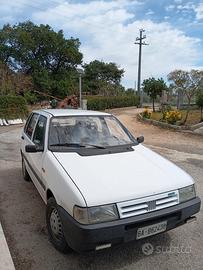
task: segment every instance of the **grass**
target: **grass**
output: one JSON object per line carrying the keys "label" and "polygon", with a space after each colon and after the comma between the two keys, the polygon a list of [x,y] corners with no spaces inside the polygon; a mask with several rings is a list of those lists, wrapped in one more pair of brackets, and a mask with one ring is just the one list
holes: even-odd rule
{"label": "grass", "polygon": [[[200,110],[191,110],[189,113],[188,118],[186,124],[187,125],[192,125],[200,123]],[[156,120],[158,121],[162,119],[162,113],[160,112],[152,112],[151,119]],[[182,116],[182,120],[184,119],[186,114],[186,110],[181,110]]]}

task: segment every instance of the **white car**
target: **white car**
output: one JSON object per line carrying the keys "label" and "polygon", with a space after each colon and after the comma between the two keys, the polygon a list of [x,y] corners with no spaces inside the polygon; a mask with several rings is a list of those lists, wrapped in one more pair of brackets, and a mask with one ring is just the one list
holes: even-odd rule
{"label": "white car", "polygon": [[193,215],[200,210],[200,199],[196,196],[193,179],[181,169],[164,158],[142,145],[143,137],[134,138],[126,128],[112,114],[92,111],[57,109],[33,111],[29,117],[23,130],[21,151],[22,157],[22,171],[25,180],[32,180],[46,205],[46,219],[49,236],[52,243],[60,252],[66,252],[72,249],[79,252],[106,248],[119,244],[140,239],[172,229],[195,219]]}

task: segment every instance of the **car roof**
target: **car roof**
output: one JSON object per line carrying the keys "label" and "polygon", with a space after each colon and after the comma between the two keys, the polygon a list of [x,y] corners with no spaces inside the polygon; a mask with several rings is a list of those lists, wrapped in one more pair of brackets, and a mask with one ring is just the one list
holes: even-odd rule
{"label": "car roof", "polygon": [[89,110],[73,109],[44,109],[35,111],[34,112],[41,114],[48,113],[46,114],[51,114],[53,116],[95,116],[106,115],[110,115],[109,113],[94,111]]}

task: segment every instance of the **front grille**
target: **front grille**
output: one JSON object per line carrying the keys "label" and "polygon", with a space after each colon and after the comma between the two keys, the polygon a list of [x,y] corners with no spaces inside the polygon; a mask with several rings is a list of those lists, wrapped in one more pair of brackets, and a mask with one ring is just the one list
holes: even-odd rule
{"label": "front grille", "polygon": [[173,191],[172,191],[165,193],[163,193],[138,199],[117,203],[118,210],[119,212],[120,218],[125,218],[143,214],[154,211],[160,210],[168,207],[173,206],[179,203],[179,194],[177,190]]}

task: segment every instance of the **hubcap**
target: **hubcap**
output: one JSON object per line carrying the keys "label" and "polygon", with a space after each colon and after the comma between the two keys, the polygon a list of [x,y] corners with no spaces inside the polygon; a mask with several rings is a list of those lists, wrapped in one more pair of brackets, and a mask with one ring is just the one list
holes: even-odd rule
{"label": "hubcap", "polygon": [[54,235],[57,239],[60,239],[62,236],[62,226],[60,218],[58,212],[56,208],[54,208],[52,212],[50,217],[50,221],[51,229]]}

